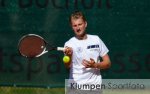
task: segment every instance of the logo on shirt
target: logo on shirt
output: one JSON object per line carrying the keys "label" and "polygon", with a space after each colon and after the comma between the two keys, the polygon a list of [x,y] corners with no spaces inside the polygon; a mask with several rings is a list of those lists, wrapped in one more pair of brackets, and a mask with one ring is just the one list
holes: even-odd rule
{"label": "logo on shirt", "polygon": [[87,49],[98,48],[99,48],[99,45],[91,45],[87,46]]}
{"label": "logo on shirt", "polygon": [[77,52],[80,53],[84,50],[80,47],[77,47]]}

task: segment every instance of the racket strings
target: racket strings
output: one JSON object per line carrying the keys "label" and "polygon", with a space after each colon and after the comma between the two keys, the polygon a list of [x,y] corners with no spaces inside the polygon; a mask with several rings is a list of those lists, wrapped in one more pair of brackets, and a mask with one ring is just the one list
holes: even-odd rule
{"label": "racket strings", "polygon": [[45,43],[43,39],[39,37],[35,36],[26,36],[28,37],[24,37],[21,41],[19,47],[20,45],[20,53],[25,56],[28,57],[34,57],[39,54],[42,53],[45,47]]}

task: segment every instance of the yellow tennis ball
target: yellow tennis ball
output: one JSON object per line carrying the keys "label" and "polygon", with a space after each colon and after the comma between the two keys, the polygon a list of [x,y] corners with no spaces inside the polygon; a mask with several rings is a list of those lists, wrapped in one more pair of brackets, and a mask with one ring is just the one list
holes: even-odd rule
{"label": "yellow tennis ball", "polygon": [[70,57],[68,56],[64,56],[63,58],[63,62],[66,63],[68,63],[70,61]]}

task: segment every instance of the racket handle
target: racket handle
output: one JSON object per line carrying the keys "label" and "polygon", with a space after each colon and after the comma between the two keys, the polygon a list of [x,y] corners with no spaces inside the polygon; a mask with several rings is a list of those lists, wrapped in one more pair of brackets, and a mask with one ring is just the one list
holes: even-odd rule
{"label": "racket handle", "polygon": [[65,49],[62,47],[57,47],[58,52],[59,51],[63,51]]}

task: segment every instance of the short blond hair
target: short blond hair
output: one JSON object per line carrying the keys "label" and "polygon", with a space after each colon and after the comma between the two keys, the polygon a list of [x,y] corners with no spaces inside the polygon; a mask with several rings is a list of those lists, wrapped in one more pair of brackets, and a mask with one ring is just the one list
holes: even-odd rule
{"label": "short blond hair", "polygon": [[81,11],[74,11],[76,12],[72,13],[69,19],[70,24],[71,22],[71,20],[73,19],[77,20],[76,19],[82,18],[85,22],[86,20],[86,19],[84,15]]}

